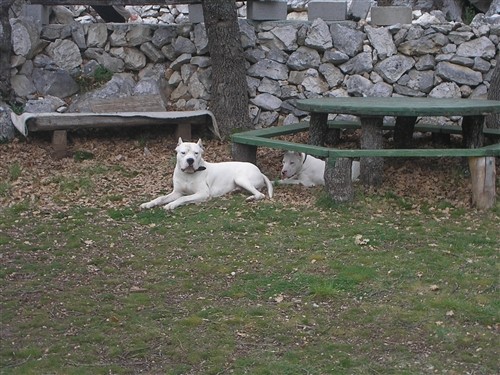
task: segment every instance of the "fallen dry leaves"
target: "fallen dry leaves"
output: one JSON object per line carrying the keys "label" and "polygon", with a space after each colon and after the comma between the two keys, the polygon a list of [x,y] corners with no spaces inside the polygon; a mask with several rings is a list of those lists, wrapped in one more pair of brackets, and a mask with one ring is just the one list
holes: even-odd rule
{"label": "fallen dry leaves", "polygon": [[[50,138],[47,134],[34,133],[27,139],[17,139],[10,143],[0,145],[0,174],[2,182],[8,181],[9,191],[0,195],[0,205],[9,206],[27,200],[36,203],[40,210],[65,210],[72,206],[112,208],[125,207],[135,207],[139,203],[171,190],[176,140],[171,134],[159,133],[147,138],[143,135],[95,133],[71,134],[69,148],[73,154],[78,151],[90,152],[94,158],[77,162],[73,157],[59,159],[53,158]],[[388,193],[433,205],[445,199],[456,206],[468,206],[470,198],[470,179],[462,173],[462,161],[457,158],[451,159],[421,158],[417,159],[386,159],[385,181],[382,187],[375,192],[368,193],[384,194]],[[307,188],[300,186],[280,186],[275,188],[275,200],[287,205],[313,205],[321,187]],[[263,148],[258,148],[258,165],[272,181],[280,177],[282,151]],[[205,159],[214,162],[231,160],[230,143],[216,140],[204,140],[206,150]],[[16,166],[21,173],[13,179],[11,170]]]}

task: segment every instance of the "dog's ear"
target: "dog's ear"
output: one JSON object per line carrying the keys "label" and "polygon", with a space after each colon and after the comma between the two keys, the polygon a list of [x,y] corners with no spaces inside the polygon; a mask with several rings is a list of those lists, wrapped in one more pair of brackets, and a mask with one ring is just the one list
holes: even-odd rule
{"label": "dog's ear", "polygon": [[178,142],[177,146],[178,144],[178,146],[182,144],[183,142],[182,138],[180,137],[179,136]]}
{"label": "dog's ear", "polygon": [[199,146],[203,151],[204,149],[201,138],[200,138],[197,143],[198,147]]}

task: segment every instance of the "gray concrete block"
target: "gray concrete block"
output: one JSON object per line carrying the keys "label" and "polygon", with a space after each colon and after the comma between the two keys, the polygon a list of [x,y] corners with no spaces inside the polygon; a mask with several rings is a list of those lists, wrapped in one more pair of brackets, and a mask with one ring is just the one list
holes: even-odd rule
{"label": "gray concrete block", "polygon": [[373,6],[371,9],[371,24],[379,26],[387,26],[397,24],[412,24],[412,10],[410,7],[402,6],[385,6],[381,7],[377,6]]}
{"label": "gray concrete block", "polygon": [[311,0],[308,4],[308,20],[312,20],[320,18],[326,21],[341,21],[346,19],[347,13],[347,0]]}
{"label": "gray concrete block", "polygon": [[352,0],[348,13],[355,19],[366,19],[372,3],[370,0]]}
{"label": "gray concrete block", "polygon": [[189,19],[191,23],[200,23],[204,22],[202,4],[190,4],[188,5],[189,13]]}
{"label": "gray concrete block", "polygon": [[261,21],[272,20],[283,20],[287,18],[287,0],[268,0],[264,1],[252,0],[247,0],[247,19],[257,20]]}
{"label": "gray concrete block", "polygon": [[32,5],[30,4],[24,4],[22,10],[23,16],[32,18],[33,20],[41,25],[45,25],[49,24],[50,8],[51,7],[37,4]]}

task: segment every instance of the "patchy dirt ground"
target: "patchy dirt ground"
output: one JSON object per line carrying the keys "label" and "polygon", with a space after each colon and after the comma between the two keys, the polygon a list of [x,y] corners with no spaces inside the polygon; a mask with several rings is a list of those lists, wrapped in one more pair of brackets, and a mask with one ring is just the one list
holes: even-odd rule
{"label": "patchy dirt ground", "polygon": [[[37,202],[42,210],[63,210],[70,205],[75,205],[111,208],[116,207],[136,206],[140,201],[148,200],[171,189],[174,160],[174,149],[177,141],[171,133],[155,129],[138,128],[126,130],[119,135],[110,131],[71,133],[70,138],[69,157],[58,160],[53,157],[49,133],[33,133],[26,139],[21,138],[7,144],[0,145],[0,177],[9,184],[0,193],[0,202],[3,207],[27,200]],[[391,194],[410,199],[418,204],[433,204],[445,200],[458,207],[470,205],[470,182],[463,160],[458,158],[414,158],[410,159],[386,159],[384,182],[382,187],[367,194]],[[275,200],[288,204],[313,204],[321,187],[310,189],[298,186],[285,186],[275,188]],[[282,151],[260,148],[258,152],[258,165],[270,179],[278,179],[281,166]],[[204,140],[206,150],[205,159],[214,162],[231,160],[231,143],[215,140]],[[343,135],[343,147],[359,145],[358,133]],[[432,147],[430,136],[417,140],[419,147]],[[306,142],[305,133],[292,137]],[[357,186],[357,192],[364,192],[363,186]]]}

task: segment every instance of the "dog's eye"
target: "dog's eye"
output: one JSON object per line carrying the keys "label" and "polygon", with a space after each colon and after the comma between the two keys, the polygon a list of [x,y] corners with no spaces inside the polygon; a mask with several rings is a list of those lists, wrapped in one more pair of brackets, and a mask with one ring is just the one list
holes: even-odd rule
{"label": "dog's eye", "polygon": [[296,164],[294,162],[290,162],[291,166],[292,165]]}
{"label": "dog's eye", "polygon": [[187,153],[184,151],[179,152],[183,155],[185,155]]}

